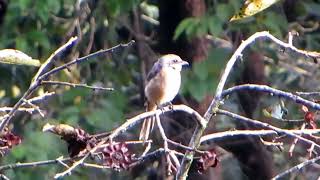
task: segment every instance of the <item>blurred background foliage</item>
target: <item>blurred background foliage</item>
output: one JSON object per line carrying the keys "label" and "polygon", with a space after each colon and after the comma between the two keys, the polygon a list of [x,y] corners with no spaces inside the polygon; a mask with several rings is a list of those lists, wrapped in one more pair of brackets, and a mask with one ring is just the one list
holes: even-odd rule
{"label": "blurred background foliage", "polygon": [[[80,40],[77,46],[55,62],[56,66],[93,52],[135,39],[137,43],[135,47],[126,49],[92,59],[85,63],[73,67],[56,75],[50,79],[115,88],[114,92],[94,92],[88,89],[56,86],[47,86],[40,88],[35,96],[48,91],[55,91],[56,95],[40,105],[46,112],[45,119],[36,114],[17,113],[11,129],[23,138],[22,144],[14,148],[11,153],[1,159],[1,164],[52,159],[62,156],[67,156],[67,148],[58,137],[40,132],[45,122],[70,124],[84,129],[93,134],[112,130],[128,118],[144,111],[144,103],[143,90],[146,73],[159,55],[166,53],[176,53],[191,62],[192,66],[183,73],[183,82],[180,95],[175,102],[188,104],[203,113],[214,92],[220,76],[227,61],[241,41],[257,31],[267,31],[286,42],[288,31],[299,33],[294,39],[294,45],[300,48],[315,51],[320,50],[320,35],[319,31],[320,5],[319,0],[284,0],[253,16],[229,23],[230,17],[239,12],[244,1],[232,0],[176,0],[71,0],[67,1],[21,0],[0,0],[0,24],[0,49],[11,48],[19,50],[43,62],[61,45],[73,36],[78,36]],[[314,91],[319,89],[319,78],[318,65],[311,60],[288,52],[283,52],[275,44],[264,41],[257,41],[244,55],[230,78],[228,86],[249,82],[269,85],[283,90],[296,91]],[[0,64],[0,106],[12,106],[27,88],[37,68],[31,67]],[[262,116],[262,109],[278,103],[279,99],[266,96],[248,96],[249,100],[240,95],[230,97],[224,106],[237,112],[287,128],[298,127],[302,124],[281,123],[277,120]],[[236,159],[229,156],[222,157],[222,165],[215,172],[215,179],[250,179],[250,174],[241,168],[250,166],[235,155]],[[62,166],[51,165],[41,167],[10,170],[4,174],[13,179],[51,179],[54,174],[63,170]],[[288,159],[286,151],[280,152],[275,149],[269,150],[268,154],[273,156],[267,166],[273,175],[286,169],[301,161],[307,152],[303,146],[294,158]],[[130,172],[120,173],[107,170],[79,169],[65,179],[124,179],[136,177]],[[239,126],[228,118],[220,117],[208,132],[228,130]],[[286,118],[297,119],[304,117],[299,106],[285,102],[288,113]],[[312,172],[300,176],[308,179],[320,174]],[[137,137],[136,131],[125,134],[129,137]],[[201,177],[209,179],[214,176],[207,173]],[[147,173],[138,176],[147,177]],[[239,174],[234,178],[230,174]],[[171,30],[169,34],[163,32]],[[266,177],[261,175],[260,180]]]}

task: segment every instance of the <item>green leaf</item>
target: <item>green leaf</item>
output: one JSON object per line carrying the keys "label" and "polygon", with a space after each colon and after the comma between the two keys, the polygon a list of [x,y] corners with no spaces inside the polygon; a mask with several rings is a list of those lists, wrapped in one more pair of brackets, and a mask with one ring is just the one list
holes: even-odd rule
{"label": "green leaf", "polygon": [[[286,19],[276,13],[271,12],[266,14],[266,18],[263,21],[263,22],[269,31],[276,36],[280,37],[282,36],[282,32],[286,31],[288,24]],[[278,21],[273,21],[276,19]]]}
{"label": "green leaf", "polygon": [[233,9],[232,5],[228,4],[218,4],[216,10],[216,14],[220,19],[220,20],[224,21],[230,18],[234,12],[233,13]]}
{"label": "green leaf", "polygon": [[217,16],[213,16],[209,18],[208,26],[210,34],[217,36],[223,31],[222,26],[222,22]]}
{"label": "green leaf", "polygon": [[32,0],[19,0],[19,4],[18,2],[20,8],[23,10],[25,10],[31,6]]}
{"label": "green leaf", "polygon": [[191,27],[194,23],[195,25],[195,18],[194,18],[190,17],[192,18],[187,18],[181,21],[179,25],[177,27],[175,31],[173,39],[176,40],[180,37],[180,35],[188,29],[190,29],[190,25]]}
{"label": "green leaf", "polygon": [[39,18],[40,18],[42,22],[47,23],[49,18],[49,9],[52,8],[48,6],[47,1],[36,1],[35,9],[36,7],[37,11],[35,11],[35,12]]}
{"label": "green leaf", "polygon": [[188,38],[192,37],[192,36],[196,35],[196,34],[200,27],[204,25],[201,24],[201,19],[199,18],[193,18],[193,22],[188,26],[186,27],[185,32]]}
{"label": "green leaf", "polygon": [[40,66],[41,64],[39,60],[33,59],[29,56],[20,51],[12,49],[3,49],[5,50],[0,50],[0,63],[10,64],[21,65],[36,66]]}
{"label": "green leaf", "polygon": [[60,2],[58,0],[55,0],[51,1],[46,1],[47,5],[49,8],[50,12],[55,13],[53,14],[57,14],[60,10],[61,9]]}
{"label": "green leaf", "polygon": [[208,19],[207,17],[204,17],[200,18],[196,24],[194,26],[192,31],[195,31],[195,34],[191,33],[190,35],[193,36],[191,35],[196,35],[198,37],[202,36],[207,34],[208,30]]}
{"label": "green leaf", "polygon": [[28,40],[29,40],[35,44],[37,44],[41,46],[46,50],[50,49],[50,43],[48,37],[45,33],[46,32],[35,30],[37,31],[32,31],[27,33]]}
{"label": "green leaf", "polygon": [[203,62],[194,63],[192,69],[193,67],[193,71],[196,76],[201,80],[205,80],[208,76],[208,67],[205,61],[201,61]]}
{"label": "green leaf", "polygon": [[29,52],[28,50],[29,50],[28,42],[27,41],[25,37],[26,36],[22,36],[20,37],[16,37],[15,40],[16,47],[14,48],[18,49],[22,51]]}
{"label": "green leaf", "polygon": [[198,80],[194,81],[193,81],[188,84],[189,85],[188,88],[190,93],[198,102],[202,101],[204,97],[206,94],[207,85],[202,81]]}

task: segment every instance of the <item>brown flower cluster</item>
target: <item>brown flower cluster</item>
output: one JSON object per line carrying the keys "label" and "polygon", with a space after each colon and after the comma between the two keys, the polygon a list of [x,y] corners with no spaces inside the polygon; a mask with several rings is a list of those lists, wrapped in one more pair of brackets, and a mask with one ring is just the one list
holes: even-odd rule
{"label": "brown flower cluster", "polygon": [[217,155],[214,149],[210,149],[212,150],[209,150],[203,153],[200,158],[197,162],[197,169],[199,173],[203,173],[206,170],[211,167],[215,167],[217,166],[219,161],[217,157]]}
{"label": "brown flower cluster", "polygon": [[81,152],[86,150],[89,149],[94,146],[95,140],[95,139],[90,136],[87,132],[82,129],[78,128],[75,128],[69,125],[64,124],[60,124],[56,125],[46,124],[43,128],[44,133],[45,132],[51,132],[60,136],[62,137],[60,138],[64,140],[67,142],[68,148],[68,152],[70,157],[74,157],[78,155],[81,155]]}
{"label": "brown flower cluster", "polygon": [[126,144],[124,143],[113,143],[115,144],[110,144],[104,148],[103,148],[102,152],[103,156],[103,162],[105,166],[112,168],[116,170],[123,170],[121,169],[127,170],[132,163],[135,162],[135,155],[130,152]]}
{"label": "brown flower cluster", "polygon": [[115,169],[116,170],[127,170],[132,163],[135,162],[134,154],[131,153],[125,143],[112,142],[112,143],[107,142],[102,144],[100,140],[96,139],[96,137],[91,135],[82,129],[74,127],[64,124],[55,125],[47,124],[43,127],[43,131],[47,132],[51,132],[58,135],[67,142],[68,148],[68,152],[70,157],[74,157],[78,155],[83,155],[99,144],[103,148],[97,148],[94,154],[102,155],[102,162],[106,167]]}
{"label": "brown flower cluster", "polygon": [[21,143],[21,139],[20,137],[13,134],[12,132],[8,131],[4,131],[4,132],[0,134],[0,155],[3,156],[14,146],[15,146]]}

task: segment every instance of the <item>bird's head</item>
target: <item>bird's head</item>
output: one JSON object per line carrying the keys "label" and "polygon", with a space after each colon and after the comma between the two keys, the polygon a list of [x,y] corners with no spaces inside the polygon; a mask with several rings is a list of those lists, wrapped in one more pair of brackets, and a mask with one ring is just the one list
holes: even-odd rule
{"label": "bird's head", "polygon": [[158,62],[165,67],[169,67],[179,71],[181,71],[182,67],[182,66],[186,65],[190,65],[189,64],[187,61],[183,61],[178,55],[172,54],[168,54],[163,56],[159,59],[159,61]]}

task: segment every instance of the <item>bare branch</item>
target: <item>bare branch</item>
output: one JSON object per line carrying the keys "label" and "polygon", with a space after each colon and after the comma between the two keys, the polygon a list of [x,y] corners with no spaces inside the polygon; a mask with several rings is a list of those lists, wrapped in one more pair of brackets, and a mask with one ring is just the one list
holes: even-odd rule
{"label": "bare branch", "polygon": [[2,121],[0,123],[0,132],[2,131],[11,120],[20,106],[24,103],[24,99],[28,99],[31,95],[41,84],[41,82],[51,75],[56,73],[74,64],[77,64],[86,61],[91,58],[107,53],[113,52],[118,49],[123,48],[125,48],[130,46],[135,42],[133,41],[128,42],[130,43],[124,44],[120,44],[111,48],[103,50],[98,51],[83,57],[74,60],[61,66],[55,68],[49,71],[48,70],[49,67],[55,57],[63,52],[67,49],[71,48],[75,43],[76,42],[76,38],[72,37],[67,43],[63,45],[50,56],[47,60],[39,69],[37,73],[34,77],[28,89],[15,105],[14,105],[12,109],[7,115],[7,116],[2,117]]}
{"label": "bare branch", "polygon": [[[23,107],[16,109],[16,111],[23,112],[27,112],[31,114],[36,111],[38,111],[34,108],[26,108]],[[9,112],[13,110],[13,107],[1,107],[0,110],[0,112]]]}
{"label": "bare branch", "polygon": [[8,116],[4,117],[0,123],[0,132],[2,132],[5,127],[11,120],[20,106],[24,103],[23,99],[28,99],[31,94],[37,89],[40,84],[39,77],[40,79],[40,75],[47,71],[55,56],[58,55],[66,49],[71,48],[75,43],[77,38],[76,37],[72,37],[67,43],[63,45],[51,55],[43,65],[41,65],[41,66],[35,76],[34,76],[29,88],[28,89],[15,105],[14,105],[12,109],[8,114]]}
{"label": "bare branch", "polygon": [[268,93],[272,96],[278,96],[295,102],[306,106],[312,108],[316,110],[320,110],[320,104],[310,101],[288,92],[286,92],[276,89],[270,87],[265,85],[249,84],[245,84],[241,85],[238,85],[223,91],[222,93],[222,97],[224,97],[235,92],[243,90],[256,91],[261,92]]}
{"label": "bare branch", "polygon": [[44,80],[51,75],[61,71],[62,70],[67,68],[72,65],[81,63],[97,56],[99,56],[108,53],[112,53],[117,50],[120,49],[128,47],[134,44],[134,40],[132,40],[128,43],[124,44],[120,44],[108,49],[104,49],[93,53],[83,57],[79,58],[76,59],[65,64],[55,68],[47,72],[39,77],[39,80]]}
{"label": "bare branch", "polygon": [[299,171],[305,167],[311,164],[315,163],[320,160],[320,156],[317,157],[303,162],[279,174],[272,178],[272,180],[284,179],[283,178],[283,177],[291,173]]}
{"label": "bare branch", "polygon": [[113,88],[109,88],[94,86],[90,86],[86,84],[78,84],[66,82],[56,81],[41,81],[41,85],[47,84],[50,85],[61,85],[73,87],[75,88],[76,87],[80,87],[87,88],[95,90],[100,90],[111,91],[115,90]]}
{"label": "bare branch", "polygon": [[161,124],[160,117],[160,116],[158,113],[156,116],[156,120],[157,126],[160,132],[161,136],[163,140],[163,144],[165,145],[163,145],[165,152],[166,162],[167,166],[167,170],[168,174],[172,174],[173,173],[173,169],[175,169],[175,168],[172,163],[170,159],[170,155],[169,154],[170,150],[168,146],[168,142],[167,139],[168,139],[165,134],[165,132]]}
{"label": "bare branch", "polygon": [[35,167],[44,165],[57,164],[60,162],[58,161],[64,162],[68,162],[72,160],[74,160],[74,158],[65,158],[63,159],[59,159],[59,160],[57,159],[41,161],[25,163],[18,163],[12,164],[1,166],[0,167],[0,171],[2,172],[9,169],[23,168],[30,167]]}
{"label": "bare branch", "polygon": [[165,150],[163,148],[159,148],[159,149],[145,155],[139,158],[138,161],[135,162],[130,165],[130,169],[131,168],[135,166],[139,165],[146,162],[147,161],[149,161],[157,159],[157,158],[165,153]]}
{"label": "bare branch", "polygon": [[[200,141],[201,143],[209,141],[220,141],[224,140],[238,136],[265,136],[278,135],[278,132],[277,132],[273,130],[235,130],[231,131],[227,131],[214,133],[202,136],[201,140]],[[320,129],[311,129],[297,130],[281,129],[289,133],[293,133],[299,135],[308,135],[320,133]]]}
{"label": "bare branch", "polygon": [[301,96],[319,96],[320,94],[320,92],[294,92],[297,94]]}
{"label": "bare branch", "polygon": [[58,173],[53,177],[56,179],[58,179],[63,177],[67,175],[70,175],[73,170],[80,165],[82,165],[83,164],[85,159],[89,156],[90,153],[87,153],[84,157],[77,161],[73,163],[71,167],[64,171],[65,172]]}
{"label": "bare branch", "polygon": [[[54,94],[55,96],[55,92],[45,92],[45,93],[39,96],[38,96],[28,99],[28,101],[34,104],[37,103],[41,102],[49,97],[53,96]],[[26,103],[21,104],[23,105]]]}
{"label": "bare branch", "polygon": [[68,42],[63,45],[56,50],[56,51],[52,53],[48,59],[43,63],[36,74],[33,78],[32,82],[34,82],[43,74],[48,71],[48,70],[57,56],[61,55],[66,50],[72,48],[76,43],[78,38],[76,37],[71,37]]}
{"label": "bare branch", "polygon": [[23,99],[24,103],[25,103],[32,107],[33,108],[43,117],[45,116],[43,112],[42,111],[39,106],[35,105],[29,101],[25,99]]}
{"label": "bare branch", "polygon": [[[237,49],[229,60],[224,71],[220,80],[217,87],[215,96],[204,115],[204,119],[209,122],[211,118],[217,111],[220,105],[222,98],[222,93],[228,77],[234,65],[238,58],[242,56],[242,52],[251,44],[258,38],[267,38],[271,40],[277,44],[283,47],[291,50],[295,52],[311,58],[320,58],[320,53],[314,52],[310,52],[298,49],[289,43],[285,43],[273,36],[267,31],[262,32],[258,32],[249,37],[247,40],[243,41]],[[177,174],[176,179],[187,179],[189,169],[193,160],[194,151],[188,151],[185,155],[182,162],[181,167]],[[206,127],[206,122],[203,126],[197,126],[189,143],[189,147],[196,149],[200,144],[200,139]]]}
{"label": "bare branch", "polygon": [[0,174],[0,179],[7,180],[11,180],[3,174]]}
{"label": "bare branch", "polygon": [[130,119],[129,119],[119,127],[112,131],[112,133],[107,137],[111,140],[112,140],[116,137],[122,133],[126,131],[137,124],[141,122],[145,119],[149,117],[155,116],[164,113],[176,111],[181,111],[191,115],[198,123],[202,123],[205,121],[198,112],[197,112],[191,108],[185,105],[173,105],[171,109],[171,107],[164,107],[163,109],[159,109],[152,111],[145,112],[134,117]]}
{"label": "bare branch", "polygon": [[267,123],[261,122],[260,121],[251,119],[234,113],[227,111],[219,109],[217,110],[217,114],[220,114],[228,116],[244,122],[252,124],[265,128],[271,129],[278,133],[279,134],[284,134],[292,137],[297,138],[302,141],[311,145],[313,145],[319,149],[320,149],[320,145],[319,145],[312,141],[308,139],[302,137],[292,132],[288,131],[282,129],[271,125]]}
{"label": "bare branch", "polygon": [[[279,135],[279,133],[273,130],[235,130],[233,131],[218,132],[216,133],[206,135],[201,138],[201,143],[213,141],[212,142],[222,141],[226,141],[231,138],[233,138],[239,136],[255,136],[259,137],[264,136]],[[283,129],[281,130],[286,131],[289,133],[293,133],[297,135],[311,135],[313,134],[320,133],[320,129],[313,129],[295,130]],[[313,143],[308,150],[311,154],[314,146],[314,144]],[[270,144],[273,145],[274,145],[274,143]]]}

